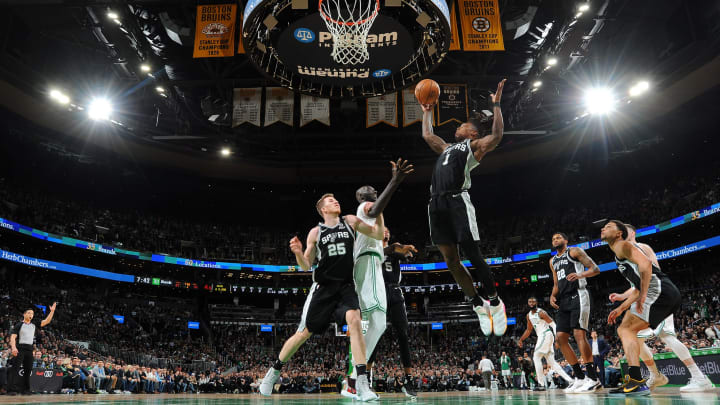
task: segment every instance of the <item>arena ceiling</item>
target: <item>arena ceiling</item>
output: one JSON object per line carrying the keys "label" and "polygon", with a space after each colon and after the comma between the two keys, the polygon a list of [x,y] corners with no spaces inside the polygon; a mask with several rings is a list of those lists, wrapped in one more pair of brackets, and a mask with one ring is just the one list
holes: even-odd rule
{"label": "arena ceiling", "polygon": [[[282,173],[281,167],[322,167],[341,160],[354,160],[362,164],[400,155],[421,162],[433,159],[419,135],[419,124],[400,129],[381,125],[366,130],[364,104],[361,100],[333,100],[331,106],[331,126],[311,124],[302,128],[277,125],[258,129],[247,125],[231,128],[232,88],[276,85],[254,67],[243,54],[225,58],[192,59],[192,39],[197,1],[173,0],[120,1],[110,0],[7,0],[0,10],[0,72],[3,104],[9,110],[75,137],[95,133],[93,140],[133,156],[206,171],[210,174],[225,177],[252,169],[257,161],[275,168],[263,174]],[[542,151],[564,150],[571,153],[589,137],[577,137],[579,132],[619,131],[642,120],[661,116],[717,85],[720,42],[720,7],[713,1],[594,0],[587,2],[588,10],[578,16],[578,7],[586,2],[557,0],[500,0],[506,50],[502,52],[451,52],[430,77],[443,83],[468,83],[470,109],[477,111],[487,107],[487,96],[501,78],[508,78],[503,103],[507,134],[499,151],[486,165],[488,170],[513,162],[543,155]],[[597,118],[583,116],[582,95],[590,87],[607,86],[625,101],[628,89],[639,80],[648,80],[653,91],[628,106],[640,119],[627,120],[620,115]],[[54,106],[48,97],[50,89],[61,89],[80,102],[101,94],[114,102],[116,124],[100,128],[77,118],[81,115]],[[231,151],[232,164],[218,162],[223,147]],[[441,127],[436,132],[449,135],[453,128]],[[557,64],[548,66],[551,58],[557,58]]]}

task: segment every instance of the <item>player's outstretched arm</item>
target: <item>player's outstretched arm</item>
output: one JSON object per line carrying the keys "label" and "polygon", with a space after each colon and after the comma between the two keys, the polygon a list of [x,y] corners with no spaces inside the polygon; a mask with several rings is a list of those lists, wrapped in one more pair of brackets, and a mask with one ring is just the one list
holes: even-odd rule
{"label": "player's outstretched arm", "polygon": [[495,149],[502,140],[504,131],[504,123],[500,105],[502,93],[506,79],[503,79],[498,85],[496,92],[491,95],[491,101],[493,105],[493,124],[491,134],[475,140],[471,141],[471,149],[475,156],[476,160],[480,160],[487,153]]}
{"label": "player's outstretched arm", "polygon": [[374,239],[383,240],[385,227],[384,226],[384,219],[381,213],[381,215],[377,217],[376,223],[372,226],[366,223],[357,217],[353,215],[349,215],[345,216],[346,222],[356,231]]}
{"label": "player's outstretched arm", "polygon": [[298,265],[305,271],[310,269],[316,257],[316,245],[318,233],[318,227],[315,227],[308,233],[306,249],[303,253],[302,243],[297,236],[291,239],[290,244],[290,249],[295,255]]}
{"label": "player's outstretched arm", "polygon": [[423,138],[430,147],[435,153],[440,154],[448,147],[448,144],[440,137],[434,134],[433,127],[433,112],[434,104],[420,104],[423,111],[422,130],[422,134]]}
{"label": "player's outstretched arm", "polygon": [[523,342],[524,340],[528,338],[531,334],[533,329],[532,323],[530,322],[529,315],[526,315],[526,318],[527,326],[526,330],[520,338],[519,338],[518,342],[518,346],[522,348]]}
{"label": "player's outstretched arm", "polygon": [[48,315],[45,319],[41,321],[41,327],[44,327],[49,324],[52,320],[56,307],[57,303],[55,302],[49,307],[50,311]]}
{"label": "player's outstretched arm", "polygon": [[388,204],[392,196],[404,179],[414,171],[413,165],[406,160],[400,158],[395,162],[391,161],[392,171],[392,177],[390,181],[378,198],[374,203],[365,206],[370,206],[366,213],[370,218],[375,218],[382,213]]}
{"label": "player's outstretched arm", "polygon": [[553,308],[558,309],[559,309],[559,307],[557,303],[557,294],[559,293],[557,275],[552,264],[552,257],[549,261],[549,264],[553,278],[553,283],[554,283],[550,299],[550,304]]}

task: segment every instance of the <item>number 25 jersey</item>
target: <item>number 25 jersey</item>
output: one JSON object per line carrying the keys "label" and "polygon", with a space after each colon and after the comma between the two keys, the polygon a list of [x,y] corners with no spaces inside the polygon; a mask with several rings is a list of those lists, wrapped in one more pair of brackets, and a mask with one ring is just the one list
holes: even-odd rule
{"label": "number 25 jersey", "polygon": [[333,227],[329,227],[322,223],[318,224],[318,235],[316,243],[316,252],[318,263],[317,267],[313,272],[313,281],[320,284],[336,282],[352,282],[353,278],[353,269],[354,263],[353,254],[355,238],[355,232],[343,218],[338,224]]}

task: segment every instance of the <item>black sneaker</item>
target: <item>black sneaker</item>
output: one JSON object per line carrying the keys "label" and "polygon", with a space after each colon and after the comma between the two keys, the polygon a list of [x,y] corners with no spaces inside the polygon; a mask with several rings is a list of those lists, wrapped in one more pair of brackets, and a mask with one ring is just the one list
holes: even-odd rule
{"label": "black sneaker", "polygon": [[533,389],[533,391],[536,391],[541,392],[546,391],[546,387],[541,385],[536,385]]}
{"label": "black sneaker", "polygon": [[412,388],[412,384],[407,378],[404,384],[401,389],[402,391],[407,397],[412,398],[417,398],[417,394],[415,390]]}
{"label": "black sneaker", "polygon": [[631,396],[642,395],[646,395],[650,394],[650,390],[645,383],[646,381],[645,379],[641,380],[635,380],[626,375],[624,382],[621,386],[615,389],[609,391],[610,394],[631,395]]}

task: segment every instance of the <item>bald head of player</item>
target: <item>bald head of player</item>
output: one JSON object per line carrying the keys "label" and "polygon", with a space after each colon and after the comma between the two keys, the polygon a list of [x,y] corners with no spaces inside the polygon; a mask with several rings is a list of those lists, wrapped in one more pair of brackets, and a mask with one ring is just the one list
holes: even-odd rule
{"label": "bald head of player", "polygon": [[625,224],[618,220],[610,220],[601,230],[601,239],[609,244],[611,244],[619,239],[625,240],[628,236],[628,229]]}
{"label": "bald head of player", "polygon": [[377,191],[370,185],[366,185],[361,187],[356,190],[356,198],[358,203],[369,202],[375,202],[378,197]]}

